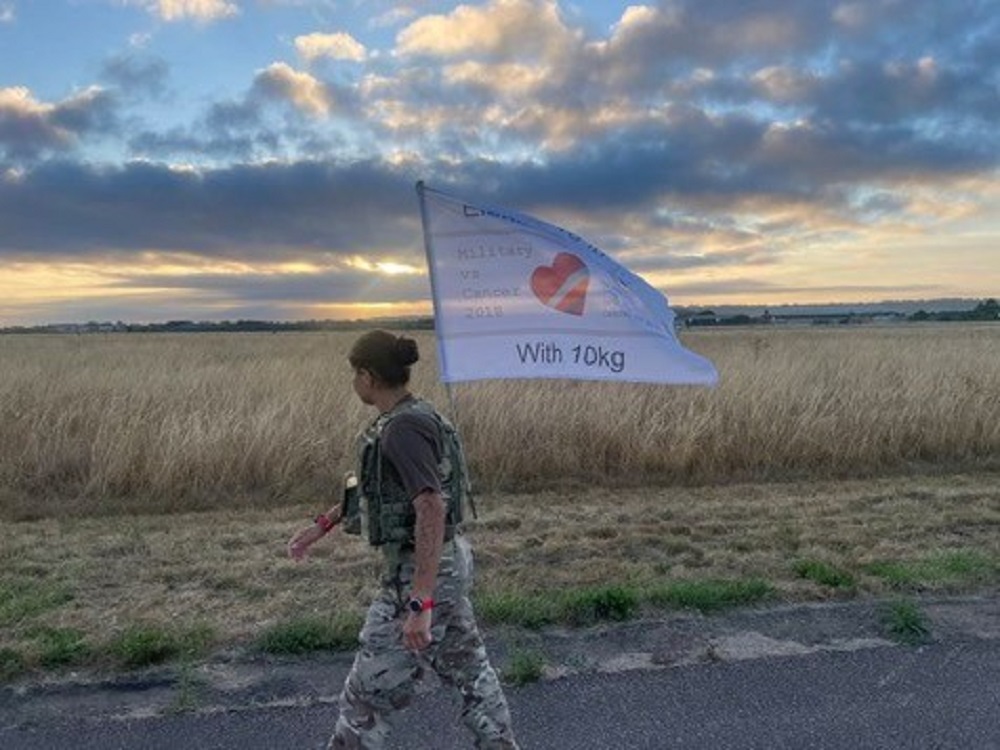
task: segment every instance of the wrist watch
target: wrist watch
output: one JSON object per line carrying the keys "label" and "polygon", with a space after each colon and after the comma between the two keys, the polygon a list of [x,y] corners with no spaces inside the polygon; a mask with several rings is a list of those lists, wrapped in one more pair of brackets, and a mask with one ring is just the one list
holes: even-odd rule
{"label": "wrist watch", "polygon": [[413,596],[408,601],[406,606],[409,611],[415,614],[419,614],[432,609],[434,605],[433,599],[429,597],[425,599],[419,597]]}

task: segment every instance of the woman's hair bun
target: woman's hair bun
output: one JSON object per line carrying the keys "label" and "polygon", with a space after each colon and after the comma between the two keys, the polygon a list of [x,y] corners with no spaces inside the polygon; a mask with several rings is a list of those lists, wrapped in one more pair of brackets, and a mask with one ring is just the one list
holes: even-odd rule
{"label": "woman's hair bun", "polygon": [[395,346],[397,361],[401,366],[408,366],[416,363],[419,359],[419,353],[417,343],[414,339],[404,336],[400,336],[397,340]]}

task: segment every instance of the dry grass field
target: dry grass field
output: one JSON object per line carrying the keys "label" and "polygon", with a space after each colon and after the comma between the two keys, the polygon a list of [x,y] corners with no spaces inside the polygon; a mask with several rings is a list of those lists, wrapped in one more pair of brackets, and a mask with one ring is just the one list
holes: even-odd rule
{"label": "dry grass field", "polygon": [[[930,327],[719,330],[684,336],[686,344],[716,361],[723,383],[713,390],[616,384],[516,381],[463,384],[449,398],[437,380],[432,337],[418,335],[427,361],[417,366],[413,388],[456,414],[472,460],[481,516],[468,527],[477,550],[479,611],[487,622],[538,623],[552,617],[544,605],[573,590],[601,598],[604,614],[663,604],[684,606],[700,584],[748,584],[754,596],[808,599],[914,591],[996,588],[1000,571],[1000,325]],[[330,502],[342,471],[350,466],[352,437],[369,415],[350,390],[345,354],[354,334],[202,335],[0,336],[0,680],[33,668],[59,668],[114,661],[127,665],[152,662],[188,648],[252,643],[264,633],[334,622],[352,629],[374,585],[377,559],[360,540],[336,536],[303,565],[286,559],[284,542],[310,515]]]}
{"label": "dry grass field", "polygon": [[[433,337],[418,334],[425,360],[416,367],[413,389],[452,413],[463,431],[478,487],[489,491],[583,485],[606,487],[869,476],[910,471],[915,467],[943,470],[997,465],[1000,454],[1000,326],[956,326],[712,331],[686,336],[686,344],[716,361],[723,383],[715,389],[555,381],[500,381],[456,385],[452,404],[437,378]],[[12,520],[59,515],[91,515],[275,506],[313,500],[324,503],[342,472],[351,466],[352,439],[368,416],[351,391],[346,352],[356,333],[0,336],[0,517]]]}

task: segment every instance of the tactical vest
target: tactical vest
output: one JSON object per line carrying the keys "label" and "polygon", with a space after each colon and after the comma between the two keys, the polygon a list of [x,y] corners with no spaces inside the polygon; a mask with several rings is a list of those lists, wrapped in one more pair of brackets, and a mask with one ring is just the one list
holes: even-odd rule
{"label": "tactical vest", "polygon": [[[380,416],[358,438],[358,455],[360,472],[359,493],[359,505],[364,504],[369,541],[372,545],[397,544],[403,547],[414,546],[416,515],[413,503],[393,466],[382,454],[382,434],[391,421],[402,414],[423,414],[432,417],[437,424],[441,434],[442,454],[438,469],[442,495],[446,505],[445,541],[452,539],[463,518],[463,501],[471,498],[467,466],[459,435],[451,423],[424,400],[408,399]],[[353,527],[360,533],[360,524],[350,523],[351,519],[346,519],[345,531]]]}

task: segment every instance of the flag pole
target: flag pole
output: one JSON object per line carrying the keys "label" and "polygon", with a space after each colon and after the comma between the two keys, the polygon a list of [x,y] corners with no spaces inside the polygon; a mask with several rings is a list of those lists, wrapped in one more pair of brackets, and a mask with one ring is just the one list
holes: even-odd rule
{"label": "flag pole", "polygon": [[[438,329],[444,320],[443,312],[440,308],[440,299],[437,291],[433,259],[432,236],[430,229],[425,196],[426,187],[423,180],[418,180],[416,186],[419,202],[424,240],[424,244],[432,295],[435,332],[438,344],[438,352],[439,366],[446,391],[453,425],[460,426],[460,420],[457,402],[454,395],[451,381],[444,376],[448,372],[445,348],[442,342],[442,332]],[[478,518],[478,514],[473,496],[470,477],[466,474],[467,499],[474,518]]]}
{"label": "flag pole", "polygon": [[451,382],[443,376],[448,372],[445,348],[442,344],[441,338],[442,334],[439,327],[444,318],[442,312],[439,308],[439,301],[434,270],[432,243],[425,197],[425,184],[423,180],[418,180],[415,185],[419,203],[424,242],[424,246],[432,297],[434,326],[437,342],[439,366],[446,392],[452,417],[456,424],[459,422],[457,405],[455,400]]}

